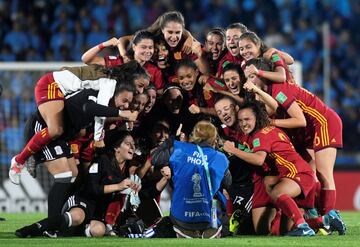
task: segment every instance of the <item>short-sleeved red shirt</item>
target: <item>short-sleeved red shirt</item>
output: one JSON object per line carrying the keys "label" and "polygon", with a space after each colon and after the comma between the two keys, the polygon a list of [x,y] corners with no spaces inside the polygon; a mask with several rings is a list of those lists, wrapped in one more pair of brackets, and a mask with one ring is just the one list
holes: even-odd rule
{"label": "short-sleeved red shirt", "polygon": [[298,173],[308,173],[312,174],[313,172],[311,168],[307,162],[303,160],[299,154],[295,150],[287,135],[281,130],[273,126],[269,126],[259,131],[250,137],[249,143],[254,153],[258,151],[263,151],[268,154],[265,160],[266,164],[270,170],[277,170],[280,176],[295,179]]}
{"label": "short-sleeved red shirt", "polygon": [[342,147],[342,122],[337,113],[324,104],[319,98],[307,90],[292,83],[272,83],[268,89],[268,93],[286,110],[290,107],[293,102],[297,102],[304,114],[307,120],[306,132],[310,133],[314,136],[313,145],[314,150],[316,151],[328,146],[340,148]]}

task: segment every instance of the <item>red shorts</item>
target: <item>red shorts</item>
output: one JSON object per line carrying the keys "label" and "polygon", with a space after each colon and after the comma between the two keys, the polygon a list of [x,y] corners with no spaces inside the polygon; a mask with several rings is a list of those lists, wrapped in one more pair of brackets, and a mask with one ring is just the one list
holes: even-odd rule
{"label": "red shorts", "polygon": [[309,192],[305,198],[300,198],[298,197],[294,198],[294,200],[298,206],[300,208],[307,209],[314,208],[315,206],[315,198],[316,186],[314,186]]}
{"label": "red shorts", "polygon": [[336,112],[328,108],[326,115],[322,116],[322,115],[317,118],[313,122],[309,122],[306,128],[306,136],[310,136],[313,137],[313,141],[312,146],[315,152],[328,147],[341,148],[343,147],[342,132],[342,122],[340,118]]}
{"label": "red shorts", "polygon": [[71,149],[73,155],[75,159],[87,162],[91,162],[93,160],[95,152],[93,145],[93,134],[91,134],[86,136],[78,138],[69,142]]}
{"label": "red shorts", "polygon": [[264,207],[272,205],[272,201],[269,195],[267,194],[263,179],[264,178],[260,176],[255,173],[254,174],[253,176],[254,190],[252,202],[252,207],[253,209],[256,208]]}
{"label": "red shorts", "polygon": [[35,97],[36,103],[38,106],[43,103],[50,101],[57,100],[64,100],[64,96],[54,79],[53,74],[54,73],[49,73],[40,78],[35,87]]}
{"label": "red shorts", "polygon": [[302,193],[294,199],[298,206],[302,208],[312,208],[314,207],[315,199],[315,193],[316,185],[315,187],[316,182],[314,174],[311,172],[301,172],[296,174],[295,178],[292,179],[296,182],[297,182],[301,189]]}

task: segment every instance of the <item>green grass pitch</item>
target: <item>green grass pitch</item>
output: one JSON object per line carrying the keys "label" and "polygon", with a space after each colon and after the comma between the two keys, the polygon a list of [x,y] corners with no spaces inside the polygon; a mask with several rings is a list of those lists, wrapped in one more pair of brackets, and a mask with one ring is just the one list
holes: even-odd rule
{"label": "green grass pitch", "polygon": [[204,240],[200,239],[128,239],[115,237],[93,238],[87,238],[83,237],[48,239],[50,238],[33,238],[19,239],[14,234],[15,229],[34,222],[43,218],[44,214],[0,214],[0,217],[6,218],[6,221],[0,221],[0,247],[20,246],[35,247],[83,247],[95,246],[99,247],[108,246],[112,247],[117,246],[131,247],[136,246],[168,246],[194,246],[198,247],[203,246],[282,246],[290,247],[297,246],[326,246],[324,247],[337,246],[343,247],[352,246],[360,246],[360,212],[342,212],[341,214],[347,226],[347,232],[345,236],[339,236],[335,233],[329,236],[299,237],[246,236],[232,237],[221,239],[208,239]]}

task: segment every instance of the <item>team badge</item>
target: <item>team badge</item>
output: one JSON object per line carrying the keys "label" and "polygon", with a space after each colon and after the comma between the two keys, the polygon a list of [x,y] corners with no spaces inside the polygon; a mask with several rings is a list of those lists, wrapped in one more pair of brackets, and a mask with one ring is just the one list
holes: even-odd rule
{"label": "team badge", "polygon": [[257,138],[253,140],[253,145],[254,149],[255,147],[259,147],[260,146],[260,142],[259,138]]}
{"label": "team badge", "polygon": [[276,95],[275,99],[276,97],[276,101],[277,100],[282,104],[287,100],[287,96],[282,92],[280,92]]}

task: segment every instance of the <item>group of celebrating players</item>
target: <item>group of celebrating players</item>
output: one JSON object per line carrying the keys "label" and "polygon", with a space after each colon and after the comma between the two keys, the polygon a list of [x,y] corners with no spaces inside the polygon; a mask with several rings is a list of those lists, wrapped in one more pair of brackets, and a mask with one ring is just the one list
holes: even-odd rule
{"label": "group of celebrating players", "polygon": [[[43,163],[55,179],[48,196],[48,217],[14,232],[18,237],[37,236],[66,236],[81,235],[92,236],[119,235],[131,237],[174,236],[163,229],[172,224],[163,219],[157,206],[161,193],[174,175],[166,163],[154,166],[153,153],[171,137],[186,142],[195,124],[205,120],[216,126],[220,135],[216,147],[227,156],[232,183],[222,190],[226,198],[226,209],[218,209],[222,225],[230,225],[230,233],[237,234],[312,236],[319,230],[325,234],[336,231],[342,236],[347,229],[335,207],[336,193],[333,171],[337,149],[342,147],[342,122],[338,115],[317,97],[297,84],[288,68],[294,61],[291,55],[266,46],[258,36],[240,23],[233,23],[225,29],[215,28],[209,31],[203,46],[186,30],[183,15],[176,11],[163,13],[148,29],[138,31],[134,35],[110,39],[86,51],[81,58],[88,66],[67,68],[44,75],[35,86],[35,98],[38,109],[26,123],[27,146],[11,160],[9,179],[19,185],[21,172],[24,166],[35,176],[36,164]],[[120,55],[103,56],[99,54],[104,48],[117,48]],[[222,236],[229,234],[223,226]],[[156,231],[143,231],[147,227]]]}

